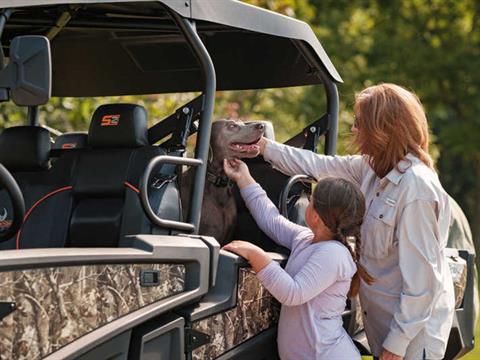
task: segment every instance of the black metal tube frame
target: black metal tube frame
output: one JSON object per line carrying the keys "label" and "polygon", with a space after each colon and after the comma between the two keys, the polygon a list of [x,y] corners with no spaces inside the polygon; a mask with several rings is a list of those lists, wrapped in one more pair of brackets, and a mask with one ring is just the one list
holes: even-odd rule
{"label": "black metal tube frame", "polygon": [[329,118],[329,129],[326,135],[325,148],[325,154],[329,155],[333,155],[336,153],[336,149],[338,132],[339,101],[338,91],[335,83],[327,73],[322,65],[314,57],[306,46],[302,41],[293,41],[295,46],[299,49],[304,56],[306,61],[312,68],[318,76],[321,79],[326,92],[327,102],[327,115]]}
{"label": "black metal tube frame", "polygon": [[29,106],[27,116],[29,123],[30,126],[38,126],[39,124],[39,119],[38,114],[39,116],[39,110],[38,106]]}
{"label": "black metal tube frame", "polygon": [[[157,21],[149,21],[135,22],[123,20],[113,20],[111,19],[107,21],[89,20],[82,20],[72,19],[62,28],[69,29],[98,29],[116,31],[126,30],[139,32],[144,31],[151,32],[152,30],[169,32],[174,34],[178,31],[178,26],[173,25],[169,22],[160,23],[161,20]],[[16,18],[8,23],[10,26],[14,26],[20,28],[35,25],[49,27],[55,26],[55,22],[51,21],[47,21],[40,19],[22,19]],[[216,24],[211,24],[203,24],[199,25],[202,31],[216,31],[229,32],[234,31]]]}
{"label": "black metal tube frame", "polygon": [[[161,155],[152,159],[147,166],[143,175],[140,187],[140,196],[143,207],[149,219],[157,226],[189,232],[195,231],[195,225],[192,223],[185,223],[185,222],[169,220],[160,218],[152,209],[149,200],[148,192],[150,176],[155,167],[162,164],[166,164],[183,165],[199,167],[203,165],[203,161],[199,159],[186,158],[175,156]],[[195,192],[195,185],[194,190]]]}
{"label": "black metal tube frame", "polygon": [[200,118],[199,127],[195,151],[195,159],[201,161],[201,163],[195,164],[196,168],[190,202],[190,208],[188,214],[188,221],[193,227],[192,231],[195,235],[198,233],[201,216],[206,173],[206,167],[208,160],[210,138],[216,87],[216,75],[213,62],[206,48],[196,30],[194,23],[189,20],[182,17],[175,12],[171,12],[172,17],[182,33],[201,66],[205,84],[203,91],[204,97],[203,111]]}

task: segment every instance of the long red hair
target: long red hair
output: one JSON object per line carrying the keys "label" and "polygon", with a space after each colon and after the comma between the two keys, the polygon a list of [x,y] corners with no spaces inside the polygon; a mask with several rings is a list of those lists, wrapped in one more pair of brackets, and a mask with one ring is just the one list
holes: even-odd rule
{"label": "long red hair", "polygon": [[429,136],[427,120],[422,104],[415,94],[398,85],[385,83],[366,88],[356,96],[354,109],[358,131],[355,141],[362,153],[369,156],[370,164],[377,175],[382,178],[390,172],[408,153],[412,153],[428,166],[433,168],[433,161],[428,151],[429,143]]}

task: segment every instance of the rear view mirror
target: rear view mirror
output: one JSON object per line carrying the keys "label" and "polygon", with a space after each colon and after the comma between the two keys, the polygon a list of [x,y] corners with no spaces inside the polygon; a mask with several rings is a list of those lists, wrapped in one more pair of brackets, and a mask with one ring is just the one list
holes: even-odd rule
{"label": "rear view mirror", "polygon": [[49,40],[43,36],[18,36],[13,39],[10,45],[9,58],[9,63],[4,69],[0,71],[0,101],[6,101],[11,98],[18,106],[32,106],[41,105],[47,103],[51,96],[51,56]]}

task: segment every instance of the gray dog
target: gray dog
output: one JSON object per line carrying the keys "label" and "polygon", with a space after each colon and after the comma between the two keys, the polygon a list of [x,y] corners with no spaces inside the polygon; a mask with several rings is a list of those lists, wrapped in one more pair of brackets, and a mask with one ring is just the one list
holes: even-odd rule
{"label": "gray dog", "polygon": [[[263,135],[265,128],[262,123],[244,123],[240,121],[226,120],[217,120],[212,126],[209,160],[207,167],[207,172],[199,233],[215,237],[222,245],[230,241],[236,224],[237,210],[232,190],[233,185],[223,171],[223,160],[237,158],[251,158],[258,155],[259,149],[257,143]],[[190,169],[185,173],[182,183],[182,209],[188,209],[190,191],[194,177],[194,169]]]}

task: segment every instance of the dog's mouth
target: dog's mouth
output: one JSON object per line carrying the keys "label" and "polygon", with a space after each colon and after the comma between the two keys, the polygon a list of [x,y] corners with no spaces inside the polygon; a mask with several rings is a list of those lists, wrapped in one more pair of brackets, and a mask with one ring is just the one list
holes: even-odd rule
{"label": "dog's mouth", "polygon": [[259,147],[258,143],[261,138],[261,136],[254,141],[248,143],[236,142],[230,143],[229,146],[230,150],[232,150],[239,153],[258,153],[259,149]]}

